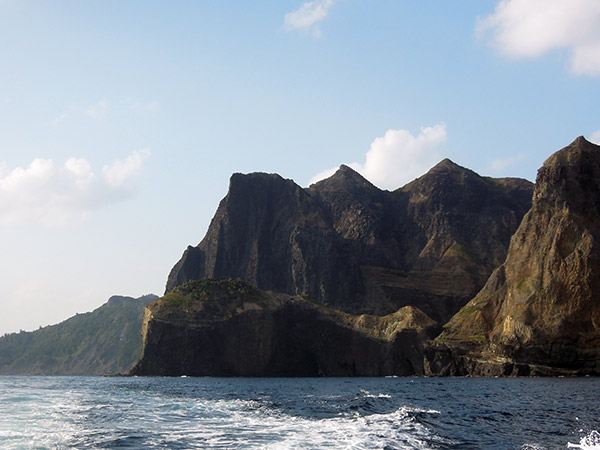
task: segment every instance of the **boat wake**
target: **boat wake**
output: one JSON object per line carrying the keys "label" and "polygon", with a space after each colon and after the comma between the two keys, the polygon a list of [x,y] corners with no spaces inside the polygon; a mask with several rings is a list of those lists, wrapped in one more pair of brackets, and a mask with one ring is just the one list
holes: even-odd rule
{"label": "boat wake", "polygon": [[574,443],[568,443],[568,448],[578,448],[588,450],[600,450],[600,432],[593,430],[587,435],[582,438],[578,444]]}

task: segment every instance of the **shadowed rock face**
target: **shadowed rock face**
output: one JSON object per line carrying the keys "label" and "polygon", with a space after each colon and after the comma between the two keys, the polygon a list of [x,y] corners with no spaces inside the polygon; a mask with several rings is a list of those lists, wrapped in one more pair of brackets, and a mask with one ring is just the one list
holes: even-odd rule
{"label": "shadowed rock face", "polygon": [[350,168],[342,166],[335,175],[305,189],[276,175],[259,173],[232,175],[228,194],[221,202],[205,237],[197,247],[189,247],[172,270],[167,281],[167,292],[189,280],[224,277],[240,278],[259,288],[295,295],[300,294],[348,312],[386,315],[404,306],[416,306],[436,320],[444,323],[481,288],[494,268],[504,261],[509,240],[531,203],[532,183],[518,179],[495,179],[482,177],[445,159],[425,175],[399,190],[391,192],[378,189]]}
{"label": "shadowed rock face", "polygon": [[531,209],[512,238],[505,263],[496,270],[480,293],[451,320],[435,345],[428,349],[428,369],[431,373],[444,374],[506,375],[515,374],[600,374],[600,148],[580,137],[571,144],[548,158],[538,173]]}
{"label": "shadowed rock face", "polygon": [[147,307],[143,326],[144,350],[142,358],[132,370],[131,375],[194,376],[374,376],[423,374],[422,342],[439,333],[439,326],[416,308],[407,307],[391,315],[382,317],[349,315],[308,301],[300,297],[261,291],[239,280],[224,280],[206,279],[187,283]]}

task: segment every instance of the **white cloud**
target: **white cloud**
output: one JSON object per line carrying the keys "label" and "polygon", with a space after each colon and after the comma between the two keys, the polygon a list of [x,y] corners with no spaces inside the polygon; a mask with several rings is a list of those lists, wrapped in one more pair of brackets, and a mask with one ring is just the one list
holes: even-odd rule
{"label": "white cloud", "polygon": [[159,110],[159,104],[157,100],[145,101],[141,101],[129,98],[122,101],[126,108],[132,111],[138,112],[153,113]]}
{"label": "white cloud", "polygon": [[325,19],[330,9],[334,4],[334,0],[314,0],[303,3],[298,9],[285,15],[284,20],[284,26],[287,31],[296,30],[302,30],[307,32],[311,32],[314,36],[319,37],[321,35],[318,23]]}
{"label": "white cloud", "polygon": [[[444,122],[431,127],[422,127],[419,134],[415,136],[406,130],[388,130],[383,137],[376,138],[371,144],[366,156],[364,163],[355,162],[347,165],[357,171],[374,184],[383,189],[396,189],[411,181],[425,172],[442,159],[439,152],[439,146],[447,139],[446,126]],[[333,174],[337,169],[329,169],[314,176],[308,184],[312,184]]]}
{"label": "white cloud", "polygon": [[57,167],[51,159],[35,158],[27,168],[18,167],[10,171],[5,163],[0,163],[0,225],[16,225],[34,223],[52,226],[62,226],[79,223],[89,218],[94,209],[125,198],[131,194],[125,183],[138,173],[143,159],[149,156],[148,150],[133,152],[125,161],[116,160],[111,166],[105,166],[102,171],[102,177],[98,177],[87,160],[79,158],[69,158],[62,167]]}
{"label": "white cloud", "polygon": [[499,172],[512,165],[524,159],[526,155],[521,154],[503,159],[497,159],[491,162],[489,166],[489,170],[493,172]]}
{"label": "white cloud", "polygon": [[150,154],[149,149],[145,149],[136,151],[127,157],[125,161],[115,160],[113,164],[109,166],[105,165],[102,170],[103,179],[112,187],[117,188],[121,186],[129,179],[139,173],[144,159],[148,158]]}
{"label": "white cloud", "polygon": [[104,118],[109,108],[109,104],[107,99],[102,99],[96,104],[91,105],[84,109],[84,114],[94,119],[99,119]]}
{"label": "white cloud", "polygon": [[506,56],[517,58],[528,58],[537,57],[551,51],[565,49],[570,51],[570,71],[576,75],[600,76],[600,0],[501,0],[497,5],[494,13],[476,22],[476,34],[488,36],[495,47]]}
{"label": "white cloud", "polygon": [[67,114],[61,114],[52,120],[51,123],[52,126],[55,127],[59,126],[67,117]]}
{"label": "white cloud", "polygon": [[600,145],[600,130],[596,130],[598,131],[593,132],[589,139],[589,141],[598,145]]}

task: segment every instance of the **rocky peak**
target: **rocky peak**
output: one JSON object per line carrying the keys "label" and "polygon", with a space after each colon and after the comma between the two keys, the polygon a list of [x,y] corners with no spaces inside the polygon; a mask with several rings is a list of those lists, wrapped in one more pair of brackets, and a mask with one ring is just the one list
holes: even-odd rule
{"label": "rocky peak", "polygon": [[231,176],[230,181],[228,194],[225,200],[237,208],[245,205],[255,207],[259,204],[267,207],[267,203],[271,204],[282,201],[286,202],[291,198],[298,198],[303,194],[303,190],[290,179],[285,179],[276,174],[271,174],[256,172],[257,173],[244,174],[236,173]]}
{"label": "rocky peak", "polygon": [[[422,176],[402,188],[402,190],[410,192],[430,192],[436,190],[442,185],[447,188],[468,188],[474,185],[478,185],[485,181],[485,179],[472,171],[456,164],[447,158],[439,163]],[[445,194],[451,193],[451,189],[447,192]]]}
{"label": "rocky peak", "polygon": [[379,189],[367,180],[355,170],[345,165],[341,165],[339,169],[331,176],[314,184],[309,188],[311,191],[326,192],[332,191],[343,192],[354,192],[362,190],[375,191],[379,191]]}
{"label": "rocky peak", "polygon": [[547,159],[539,170],[534,193],[534,207],[539,208],[553,207],[560,208],[567,208],[581,213],[585,215],[597,216],[600,212],[600,146],[589,142],[581,135],[569,145],[557,152]]}
{"label": "rocky peak", "polygon": [[429,172],[433,173],[445,171],[447,172],[452,171],[457,171],[461,172],[467,170],[455,163],[451,160],[449,158],[445,158],[432,168]]}
{"label": "rocky peak", "polygon": [[597,269],[600,265],[600,148],[581,137],[548,158],[538,173],[532,207],[513,236],[505,263],[494,272],[481,292],[450,320],[441,339],[451,341],[458,348],[473,347],[473,343],[479,343],[469,352],[476,361],[510,361],[532,365],[533,374],[541,366],[564,370],[581,370],[585,373],[598,373],[600,369],[600,304],[597,296],[600,291],[600,275]]}

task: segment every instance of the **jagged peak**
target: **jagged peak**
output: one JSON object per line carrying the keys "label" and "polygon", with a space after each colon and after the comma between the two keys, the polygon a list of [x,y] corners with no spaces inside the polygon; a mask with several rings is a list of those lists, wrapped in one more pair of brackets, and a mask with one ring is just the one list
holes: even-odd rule
{"label": "jagged peak", "polygon": [[582,164],[589,164],[589,161],[582,159],[583,154],[587,154],[594,159],[600,159],[600,146],[597,145],[589,141],[583,136],[579,136],[572,142],[570,144],[559,150],[546,159],[542,167],[543,168],[548,168],[554,166],[572,166]]}
{"label": "jagged peak", "polygon": [[461,175],[465,175],[470,178],[474,177],[479,178],[483,178],[471,170],[463,167],[455,163],[448,158],[445,158],[429,170],[428,172],[399,189],[403,191],[409,191],[417,186],[429,185],[432,179],[438,179],[442,178],[455,179]]}
{"label": "jagged peak", "polygon": [[318,189],[323,188],[339,188],[343,187],[344,189],[355,188],[379,189],[371,183],[355,170],[343,163],[336,172],[329,177],[314,184],[313,186]]}
{"label": "jagged peak", "polygon": [[440,170],[449,171],[449,170],[456,171],[467,171],[471,172],[470,170],[463,167],[455,163],[451,160],[449,158],[445,158],[433,167],[429,172],[440,171]]}
{"label": "jagged peak", "polygon": [[357,182],[364,183],[371,185],[371,183],[363,177],[360,173],[348,166],[343,163],[332,177],[333,178],[342,178],[348,180],[352,180]]}
{"label": "jagged peak", "polygon": [[599,149],[600,147],[597,145],[589,141],[582,135],[580,135],[571,143],[561,150],[574,149]]}
{"label": "jagged peak", "polygon": [[230,180],[230,186],[235,183],[249,181],[273,180],[290,181],[284,179],[278,174],[274,173],[258,172],[244,173],[240,173],[236,172],[231,175]]}
{"label": "jagged peak", "polygon": [[541,204],[545,207],[549,204],[562,208],[566,205],[572,211],[576,211],[582,216],[595,216],[599,213],[600,179],[600,146],[587,141],[583,136],[579,136],[572,143],[557,151],[549,157],[538,171],[533,198],[534,206]]}
{"label": "jagged peak", "polygon": [[255,172],[245,174],[241,173],[233,173],[230,178],[228,193],[243,193],[253,189],[265,189],[269,190],[276,189],[292,190],[301,189],[292,179],[286,179],[275,173]]}

